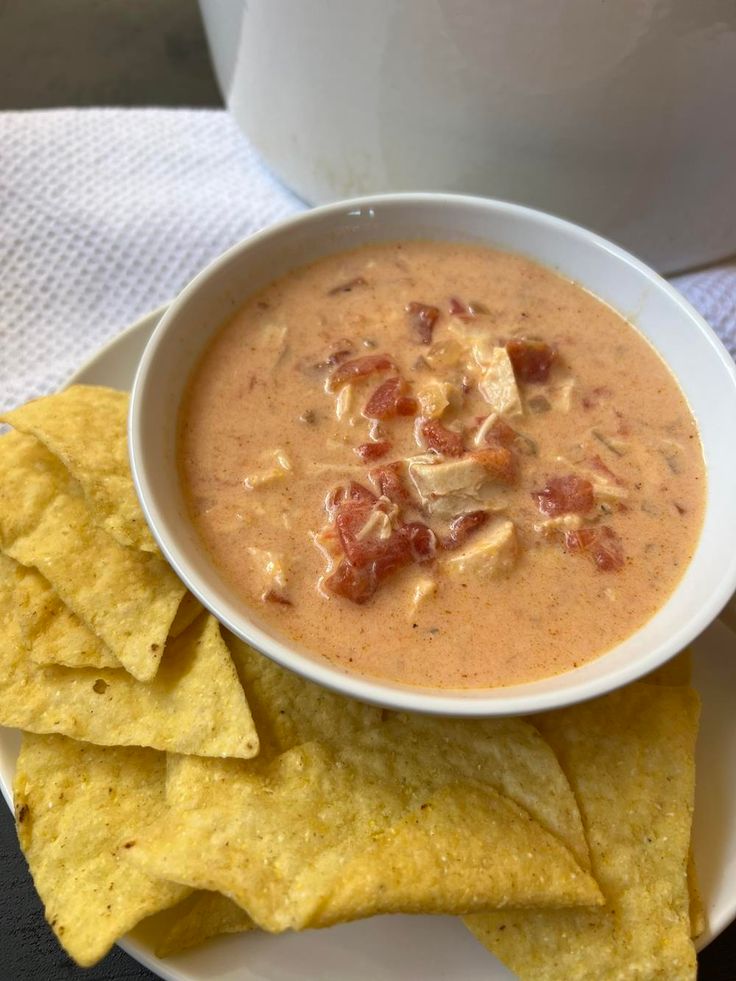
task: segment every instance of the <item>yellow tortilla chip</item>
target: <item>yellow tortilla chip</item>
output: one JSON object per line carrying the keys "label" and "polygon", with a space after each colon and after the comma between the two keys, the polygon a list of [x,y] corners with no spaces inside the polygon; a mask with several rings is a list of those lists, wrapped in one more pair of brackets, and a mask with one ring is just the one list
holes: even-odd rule
{"label": "yellow tortilla chip", "polygon": [[690,686],[692,673],[692,653],[690,649],[686,649],[669,661],[641,679],[641,683],[669,686]]}
{"label": "yellow tortilla chip", "polygon": [[12,433],[0,438],[0,546],[19,563],[37,568],[52,586],[62,601],[88,626],[130,673],[140,680],[150,680],[157,671],[166,638],[186,589],[161,557],[122,546],[93,523],[83,497],[56,459],[35,438]]}
{"label": "yellow tortilla chip", "polygon": [[696,939],[705,931],[707,923],[705,905],[700,891],[698,875],[691,843],[688,857],[687,880],[689,902],[690,932],[692,938]]}
{"label": "yellow tortilla chip", "polygon": [[[15,592],[16,612],[24,643],[32,660],[40,665],[60,664],[68,667],[117,668],[123,667],[101,640],[77,617],[61,601],[45,578],[34,568],[18,566]],[[170,629],[170,637],[176,637],[190,626],[202,611],[202,606],[188,591],[183,598]]]}
{"label": "yellow tortilla chip", "polygon": [[[497,789],[529,811],[549,831],[561,838],[584,869],[589,867],[588,850],[578,809],[566,779],[549,748],[533,726],[521,720],[463,721],[399,715],[416,740],[443,740],[448,744],[459,745],[461,753],[469,745],[496,765]],[[330,691],[282,668],[225,630],[224,637],[246,690],[261,742],[261,761],[307,742],[316,741],[339,750],[358,735],[398,716]]]}
{"label": "yellow tortilla chip", "polygon": [[138,745],[182,753],[249,758],[258,752],[258,739],[241,685],[214,618],[204,614],[188,630],[168,644],[159,672],[151,683],[140,683],[120,669],[75,669],[54,665],[40,666],[32,662],[22,642],[13,601],[15,575],[24,573],[11,560],[0,554],[0,724],[43,733],[58,733],[103,745]]}
{"label": "yellow tortilla chip", "polygon": [[38,664],[57,664],[73,667],[121,668],[120,663],[98,637],[62,603],[50,585],[36,569],[17,566],[15,593],[16,614],[24,645],[31,659]]}
{"label": "yellow tortilla chip", "polygon": [[158,549],[142,514],[130,473],[127,442],[127,415],[129,400],[128,394],[107,388],[75,385],[57,394],[36,400],[0,416],[0,421],[37,438],[58,458],[80,484],[96,522],[121,544],[153,552]]}
{"label": "yellow tortilla chip", "polygon": [[590,981],[600,978],[682,981],[696,977],[696,958],[690,935],[689,901],[686,871],[691,829],[694,787],[694,753],[699,701],[692,690],[637,684],[588,703],[542,716],[536,721],[554,749],[578,799],[590,847],[593,871],[607,902],[601,909],[497,912],[467,917],[466,924],[523,981]]}
{"label": "yellow tortilla chip", "polygon": [[[458,912],[502,906],[594,904],[602,900],[598,889],[564,840],[566,818],[576,807],[553,755],[531,727],[516,719],[472,728],[446,720],[433,726],[430,719],[417,726],[399,717],[360,734],[340,748],[310,742],[288,751],[268,764],[170,757],[167,790],[169,812],[126,852],[129,858],[151,874],[230,896],[265,930],[304,929],[386,912]],[[537,751],[537,765],[518,769],[537,774],[539,812],[562,833],[558,838],[528,811],[495,788],[517,784],[517,760],[505,750],[513,746],[513,731],[521,732],[520,756],[528,754],[527,734],[531,732]],[[496,729],[504,749],[492,746]],[[535,794],[534,786],[524,789],[528,799]],[[557,799],[557,814],[550,820]]]}
{"label": "yellow tortilla chip", "polygon": [[16,823],[19,839],[48,920],[62,946],[80,966],[91,966],[106,954],[114,942],[146,916],[179,902],[190,891],[180,886],[152,878],[121,858],[121,845],[160,813],[164,806],[165,756],[151,750],[124,748],[104,749],[62,737],[24,734],[14,785]]}
{"label": "yellow tortilla chip", "polygon": [[168,957],[201,944],[210,939],[221,935],[248,932],[255,929],[253,922],[243,910],[231,900],[221,894],[207,891],[196,891],[177,905],[152,916],[139,925],[135,936],[152,947],[157,957]]}
{"label": "yellow tortilla chip", "polygon": [[203,611],[202,605],[192,594],[187,591],[182,598],[176,614],[170,628],[170,637],[177,637],[186,630]]}
{"label": "yellow tortilla chip", "polygon": [[281,667],[227,631],[223,635],[246,691],[261,743],[261,753],[271,757],[303,743],[315,740],[341,746],[356,734],[380,723],[387,715],[385,711],[333,692]]}

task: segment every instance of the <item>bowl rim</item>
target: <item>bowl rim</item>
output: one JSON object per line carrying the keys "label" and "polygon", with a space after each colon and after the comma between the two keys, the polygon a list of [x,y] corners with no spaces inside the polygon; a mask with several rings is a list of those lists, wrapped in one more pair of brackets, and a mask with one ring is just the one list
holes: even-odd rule
{"label": "bowl rim", "polygon": [[[452,717],[486,717],[520,715],[560,708],[602,695],[638,679],[669,660],[713,622],[736,589],[736,548],[729,568],[724,571],[708,602],[691,615],[686,629],[681,628],[654,660],[639,657],[599,678],[583,680],[560,689],[514,695],[508,694],[516,685],[491,689],[424,689],[358,674],[302,654],[251,621],[245,605],[238,621],[223,611],[216,583],[202,581],[190,569],[175,540],[160,532],[161,516],[141,448],[145,425],[144,390],[156,361],[157,348],[181,312],[212,276],[242,254],[256,250],[265,242],[288,233],[292,228],[332,217],[345,218],[346,212],[411,204],[479,208],[488,213],[516,216],[557,230],[590,247],[599,249],[631,267],[643,280],[668,296],[705,339],[736,387],[736,364],[709,324],[671,284],[635,256],[596,233],[567,220],[527,206],[491,198],[440,192],[399,192],[346,199],[301,212],[273,224],[234,244],[204,267],[171,302],[149,339],[137,368],[131,396],[128,420],[129,454],[133,482],[146,520],[165,558],[185,585],[227,629],[285,668],[337,693],[394,710]],[[546,681],[571,675],[566,673],[533,680]],[[709,488],[712,476],[705,460]],[[634,636],[650,621],[646,621],[630,637]],[[708,489],[704,521],[708,511]]]}

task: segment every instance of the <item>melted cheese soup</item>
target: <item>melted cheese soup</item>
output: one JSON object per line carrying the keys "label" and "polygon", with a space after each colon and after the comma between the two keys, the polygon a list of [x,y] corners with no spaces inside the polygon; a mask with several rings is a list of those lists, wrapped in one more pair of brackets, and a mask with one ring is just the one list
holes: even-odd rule
{"label": "melted cheese soup", "polygon": [[507,685],[564,672],[603,653],[632,634],[662,606],[684,572],[695,547],[703,516],[705,475],[697,428],[678,385],[647,341],[615,312],[588,292],[525,258],[477,246],[415,241],[374,246],[330,257],[289,274],[258,293],[217,334],[194,372],[180,415],[179,468],[193,523],[220,571],[271,632],[353,672],[420,686],[463,689]]}

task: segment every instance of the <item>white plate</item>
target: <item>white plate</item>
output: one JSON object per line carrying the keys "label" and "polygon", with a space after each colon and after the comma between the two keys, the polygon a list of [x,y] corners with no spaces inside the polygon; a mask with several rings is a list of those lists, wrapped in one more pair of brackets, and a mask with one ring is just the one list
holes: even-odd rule
{"label": "white plate", "polygon": [[[478,944],[455,917],[385,916],[333,928],[279,936],[256,934],[219,938],[194,951],[163,961],[156,959],[142,931],[125,939],[120,945],[137,960],[168,981],[382,981],[509,981],[514,977]],[[698,944],[701,949],[736,918],[736,771],[732,763],[736,756],[736,636],[718,621],[695,642],[695,683],[704,702],[698,748],[698,776],[695,829],[695,853],[709,926]],[[163,310],[148,315],[118,337],[77,373],[73,381],[129,389],[143,348]],[[0,728],[0,788],[12,808],[11,786],[19,744],[18,732]]]}

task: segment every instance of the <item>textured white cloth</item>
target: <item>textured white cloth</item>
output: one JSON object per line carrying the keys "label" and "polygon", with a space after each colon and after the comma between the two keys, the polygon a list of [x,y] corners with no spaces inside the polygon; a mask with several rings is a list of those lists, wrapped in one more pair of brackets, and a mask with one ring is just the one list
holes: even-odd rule
{"label": "textured white cloth", "polygon": [[[59,387],[95,350],[137,318],[174,296],[199,269],[230,245],[262,227],[305,206],[271,176],[224,110],[91,109],[0,113],[0,406],[6,408]],[[736,357],[736,261],[676,278],[675,283],[710,322]]]}

